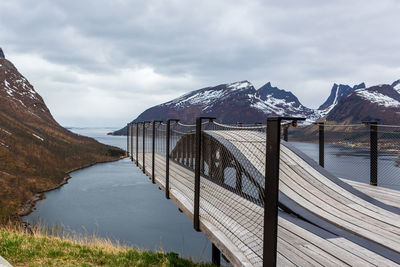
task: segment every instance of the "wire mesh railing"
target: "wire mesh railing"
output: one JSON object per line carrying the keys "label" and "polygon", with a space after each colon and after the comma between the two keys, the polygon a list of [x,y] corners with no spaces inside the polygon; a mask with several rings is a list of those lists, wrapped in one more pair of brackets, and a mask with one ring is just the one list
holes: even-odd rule
{"label": "wire mesh railing", "polygon": [[[266,193],[278,184],[268,178],[279,176],[279,142],[275,140],[275,150],[269,149],[268,140],[274,137],[286,139],[338,177],[368,183],[375,180],[378,185],[400,186],[400,126],[377,125],[373,124],[337,125],[322,123],[313,126],[294,128],[295,125],[286,123],[281,127],[281,119],[272,128],[265,125],[227,125],[217,122],[211,118],[201,118],[196,124],[190,125],[181,123],[177,120],[169,120],[165,123],[157,122],[134,123],[129,126],[127,144],[130,155],[149,175],[163,187],[168,199],[171,190],[181,190],[183,185],[192,199],[194,224],[195,230],[200,230],[200,224],[202,220],[210,222],[222,232],[239,248],[245,248],[249,251],[250,262],[254,265],[264,265],[266,255],[272,256],[265,249],[273,244],[270,237],[265,238],[266,228],[270,229],[271,220],[265,221],[265,211],[273,206],[277,209],[277,186],[275,204],[273,199],[274,191]],[[187,170],[185,175],[177,175],[177,166]],[[170,176],[170,164],[174,165],[174,174]],[[163,173],[155,170],[162,167]],[[273,184],[267,187],[268,180]]]}
{"label": "wire mesh railing", "polygon": [[390,125],[380,125],[373,122],[348,125],[335,124],[327,122],[312,126],[304,127],[289,131],[289,141],[320,164],[331,173],[338,177],[369,184],[387,187],[400,190],[400,126]]}
{"label": "wire mesh railing", "polygon": [[377,173],[378,181],[378,185],[393,187],[400,190],[400,126],[378,125],[378,139],[377,143],[378,149],[378,175]]}
{"label": "wire mesh railing", "polygon": [[[128,133],[128,150],[133,160],[154,180],[164,187],[167,199],[171,190],[182,190],[182,185],[193,198],[194,228],[200,231],[200,221],[209,221],[227,236],[239,248],[249,247],[252,253],[249,259],[254,265],[263,265],[264,222],[266,179],[266,125],[255,124],[249,125],[240,124],[228,125],[215,122],[212,118],[201,118],[198,123],[191,125],[181,123],[177,120],[168,120],[166,124],[159,122],[144,122],[131,124]],[[174,168],[174,175],[170,175],[170,164],[183,167],[194,175],[183,181]],[[268,204],[277,211],[277,193],[276,199]],[[165,169],[165,173],[154,171],[158,166]],[[240,223],[236,222],[238,227],[232,229],[232,223],[239,219]],[[279,158],[275,156],[273,159],[278,162]],[[280,121],[274,126],[280,125]]]}

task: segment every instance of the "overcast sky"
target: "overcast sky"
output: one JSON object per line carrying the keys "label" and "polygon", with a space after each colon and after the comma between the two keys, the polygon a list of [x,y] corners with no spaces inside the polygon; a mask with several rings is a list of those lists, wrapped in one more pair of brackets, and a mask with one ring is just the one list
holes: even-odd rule
{"label": "overcast sky", "polygon": [[15,0],[0,2],[0,44],[6,55],[42,96],[56,119],[64,126],[121,126],[133,119],[148,107],[165,102],[194,89],[242,80],[249,80],[257,89],[270,80],[274,86],[293,92],[307,107],[318,107],[327,97],[334,82],[353,85],[364,81],[369,85],[392,82],[400,78],[400,0],[363,0],[325,1],[317,0],[243,1],[225,0],[195,1],[183,0],[165,1],[146,0],[132,1],[124,0],[102,1]]}

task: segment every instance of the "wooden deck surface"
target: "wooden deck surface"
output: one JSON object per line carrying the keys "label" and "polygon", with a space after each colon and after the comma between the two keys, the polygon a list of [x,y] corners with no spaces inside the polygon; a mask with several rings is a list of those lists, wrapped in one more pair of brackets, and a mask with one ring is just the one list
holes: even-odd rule
{"label": "wooden deck surface", "polygon": [[[397,266],[395,262],[400,262],[400,215],[373,204],[323,175],[300,156],[282,144],[281,149],[280,191],[308,212],[336,227],[342,231],[333,232],[323,227],[314,225],[304,220],[280,210],[278,221],[278,266],[340,266],[344,265],[357,266]],[[263,208],[244,198],[202,177],[201,184],[200,215],[201,229],[211,241],[215,243],[235,266],[262,266]],[[213,136],[219,135],[237,148],[260,172],[264,174],[265,148],[265,137],[254,132],[236,131],[212,131]],[[190,170],[170,160],[170,197],[186,215],[193,219],[194,173]],[[161,189],[165,191],[165,157],[156,153],[155,174],[155,181]],[[388,204],[398,201],[396,192],[384,193],[375,188],[375,195],[381,194]],[[392,252],[391,257],[382,256],[379,249],[370,249],[367,245],[372,242]],[[151,176],[151,153],[146,153],[146,174]],[[366,245],[352,240],[347,232],[367,240]],[[139,165],[142,169],[141,163],[143,154],[139,153]]]}
{"label": "wooden deck surface", "polygon": [[356,189],[386,204],[400,208],[400,190],[394,190],[392,189],[375,186],[368,184],[354,181],[342,178],[341,179],[341,180],[347,183]]}

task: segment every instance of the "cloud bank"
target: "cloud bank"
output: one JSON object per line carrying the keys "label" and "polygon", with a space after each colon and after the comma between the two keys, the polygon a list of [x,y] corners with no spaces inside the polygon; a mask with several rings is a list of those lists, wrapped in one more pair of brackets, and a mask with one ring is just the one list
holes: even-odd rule
{"label": "cloud bank", "polygon": [[140,1],[119,0],[115,1],[39,1],[17,0],[0,2],[0,44],[6,55],[32,83],[45,100],[56,119],[63,125],[86,126],[104,125],[119,126],[134,118],[146,108],[169,100],[189,91],[203,87],[247,79],[258,87],[269,81],[283,89],[290,90],[297,95],[302,103],[310,107],[317,107],[325,100],[333,83],[346,83],[351,85],[365,81],[368,85],[391,82],[400,78],[400,30],[398,26],[398,15],[400,11],[400,2],[396,0],[319,1],[315,0],[293,1],[192,1],[184,0],[158,1],[154,0]]}

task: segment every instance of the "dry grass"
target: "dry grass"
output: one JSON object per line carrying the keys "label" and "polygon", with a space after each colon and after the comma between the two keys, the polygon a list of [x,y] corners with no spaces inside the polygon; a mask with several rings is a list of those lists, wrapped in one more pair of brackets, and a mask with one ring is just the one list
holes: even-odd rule
{"label": "dry grass", "polygon": [[75,235],[68,234],[57,226],[45,229],[39,225],[28,231],[19,225],[10,223],[0,228],[0,254],[14,266],[210,266],[212,265],[200,264],[184,259],[180,259],[176,253],[153,252],[135,249],[111,242],[111,240],[99,238],[94,235],[89,236]]}

